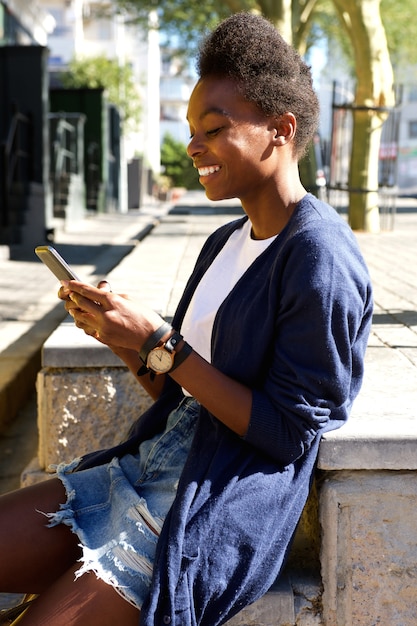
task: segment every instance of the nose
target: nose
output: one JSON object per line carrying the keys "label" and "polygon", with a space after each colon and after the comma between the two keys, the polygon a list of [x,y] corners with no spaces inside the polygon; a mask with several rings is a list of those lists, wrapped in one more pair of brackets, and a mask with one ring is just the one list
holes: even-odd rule
{"label": "nose", "polygon": [[188,155],[190,158],[194,158],[199,155],[204,151],[204,146],[200,139],[195,134],[191,139],[187,147],[187,151]]}

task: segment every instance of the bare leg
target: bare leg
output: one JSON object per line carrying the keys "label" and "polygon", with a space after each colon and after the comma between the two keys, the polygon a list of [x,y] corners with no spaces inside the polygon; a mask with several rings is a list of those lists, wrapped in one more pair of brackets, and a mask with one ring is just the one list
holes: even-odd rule
{"label": "bare leg", "polygon": [[77,567],[75,566],[59,579],[33,603],[20,622],[18,626],[117,626],[123,624],[123,626],[138,626],[140,612],[120,596],[111,586],[96,578],[95,573],[86,573],[74,582],[74,573]]}
{"label": "bare leg", "polygon": [[59,479],[53,478],[36,485],[6,494],[0,498],[0,592],[41,593],[70,568],[81,555],[78,539],[67,526],[61,524],[53,528],[46,528],[48,521],[45,516],[38,512],[56,512],[60,504],[66,501],[65,489]]}

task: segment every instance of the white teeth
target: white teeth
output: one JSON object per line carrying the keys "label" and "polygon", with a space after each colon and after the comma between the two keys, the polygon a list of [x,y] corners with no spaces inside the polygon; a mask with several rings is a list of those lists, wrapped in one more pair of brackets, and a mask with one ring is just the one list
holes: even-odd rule
{"label": "white teeth", "polygon": [[200,176],[207,176],[210,174],[212,174],[219,171],[221,167],[217,166],[208,166],[210,167],[198,168],[198,172]]}

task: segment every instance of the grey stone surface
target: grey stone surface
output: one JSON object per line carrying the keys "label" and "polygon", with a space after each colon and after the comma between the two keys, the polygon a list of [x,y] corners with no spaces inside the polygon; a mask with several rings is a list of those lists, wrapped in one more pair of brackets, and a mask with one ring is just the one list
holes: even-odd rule
{"label": "grey stone surface", "polygon": [[324,622],[326,626],[394,626],[415,626],[417,613],[417,543],[415,539],[417,524],[417,474],[413,472],[360,472],[334,472],[322,488],[320,510],[322,529],[322,566]]}
{"label": "grey stone surface", "polygon": [[106,346],[101,344],[91,337],[82,332],[75,326],[72,318],[69,315],[64,321],[48,338],[44,344],[42,352],[42,366],[45,368],[74,368],[103,367],[119,367],[124,366],[123,362]]}
{"label": "grey stone surface", "polygon": [[227,622],[227,626],[275,626],[280,623],[283,626],[289,626],[295,624],[295,616],[293,591],[289,580],[284,577],[278,582],[276,582],[268,593],[256,602]]}
{"label": "grey stone surface", "polygon": [[40,467],[44,469],[61,462],[67,462],[88,452],[113,446],[125,438],[130,426],[149,405],[151,400],[126,368],[95,368],[55,369],[45,369],[39,373],[37,382],[38,394],[38,419],[39,441],[38,458]]}

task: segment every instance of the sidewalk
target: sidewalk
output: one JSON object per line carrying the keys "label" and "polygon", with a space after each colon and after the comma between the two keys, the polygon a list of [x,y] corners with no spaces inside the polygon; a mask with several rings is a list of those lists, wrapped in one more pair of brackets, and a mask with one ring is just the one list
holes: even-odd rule
{"label": "sidewalk", "polygon": [[379,234],[357,233],[357,239],[369,268],[373,284],[375,305],[372,330],[367,350],[365,376],[363,387],[353,409],[352,418],[364,416],[371,417],[375,420],[385,417],[409,421],[410,432],[416,432],[417,418],[417,199],[399,198],[394,229]]}
{"label": "sidewalk", "polygon": [[[124,214],[98,215],[87,219],[78,227],[66,233],[60,233],[54,245],[81,277],[95,284],[103,277],[110,275],[114,290],[141,298],[167,318],[172,316],[177,301],[196,257],[207,236],[221,223],[230,220],[236,212],[236,201],[217,203],[216,207],[206,199],[204,193],[188,194],[186,200],[175,207],[167,203],[148,204],[141,209]],[[36,454],[37,438],[35,381],[37,373],[41,367],[41,348],[46,339],[67,316],[62,303],[57,299],[58,281],[33,253],[33,260],[15,261],[0,261],[0,429],[3,421],[3,430],[0,434],[0,494],[19,486],[21,472]],[[123,259],[134,253],[134,261],[123,264]],[[187,214],[191,205],[193,214]]]}

